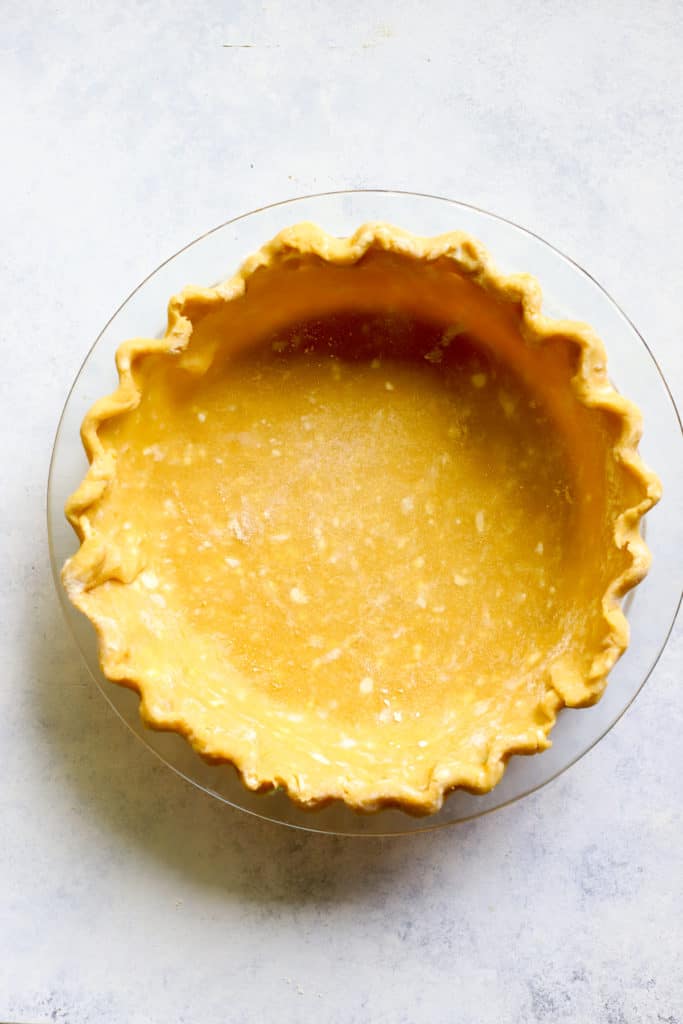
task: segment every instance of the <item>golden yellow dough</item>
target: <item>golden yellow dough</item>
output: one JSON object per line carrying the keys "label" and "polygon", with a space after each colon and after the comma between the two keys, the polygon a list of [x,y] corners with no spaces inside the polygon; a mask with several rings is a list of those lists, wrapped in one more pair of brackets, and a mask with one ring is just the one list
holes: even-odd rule
{"label": "golden yellow dough", "polygon": [[594,703],[629,636],[618,599],[645,574],[649,554],[637,531],[640,518],[659,496],[659,483],[636,456],[640,414],[608,384],[603,346],[587,326],[543,318],[538,287],[529,276],[501,277],[480,245],[461,233],[423,240],[385,225],[365,225],[351,239],[334,239],[310,224],[282,232],[224,285],[212,290],[188,289],[171,303],[165,338],[127,341],[118,352],[119,390],[93,407],[82,427],[91,469],[66,510],[83,544],[62,572],[69,596],[98,629],[102,667],[108,678],[139,690],[143,717],[151,726],[183,732],[203,757],[235,763],[250,789],[284,786],[294,800],[312,808],[337,797],[363,811],[394,803],[419,814],[437,810],[448,790],[458,786],[482,793],[497,783],[510,754],[543,750],[559,707]]}

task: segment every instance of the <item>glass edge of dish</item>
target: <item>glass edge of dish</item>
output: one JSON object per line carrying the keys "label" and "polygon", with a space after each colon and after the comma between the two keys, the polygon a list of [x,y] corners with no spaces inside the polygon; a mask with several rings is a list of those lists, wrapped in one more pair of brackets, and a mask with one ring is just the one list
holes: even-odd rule
{"label": "glass edge of dish", "polygon": [[574,758],[543,781],[497,805],[451,821],[429,823],[401,831],[338,831],[285,820],[235,803],[217,791],[190,777],[165,759],[126,719],[110,698],[100,680],[95,676],[82,652],[71,619],[71,611],[57,568],[50,519],[52,479],[57,444],[68,405],[84,369],[97,345],[111,324],[130,301],[159,271],[183,253],[213,234],[256,214],[310,200],[361,194],[366,195],[401,196],[430,200],[468,209],[491,219],[503,222],[538,241],[587,278],[597,288],[636,335],[648,354],[666,391],[680,430],[683,435],[683,422],[672,391],[657,359],[640,331],[614,298],[593,275],[568,255],[538,234],[508,218],[470,203],[433,194],[396,189],[364,188],[325,191],[292,197],[258,207],[225,221],[202,233],[170,255],[145,276],[117,307],[101,329],[82,360],[66,396],[54,436],[48,472],[46,499],[48,544],[52,576],[64,617],[90,677],[104,697],[110,707],[131,733],[163,764],[186,782],[232,808],[256,818],[303,832],[353,838],[359,837],[372,839],[398,837],[435,831],[468,823],[508,807],[547,786],[575,765],[603,740],[633,704],[652,674],[665,650],[674,628],[683,600],[683,589],[680,594],[661,645],[636,690],[616,716],[592,742]]}

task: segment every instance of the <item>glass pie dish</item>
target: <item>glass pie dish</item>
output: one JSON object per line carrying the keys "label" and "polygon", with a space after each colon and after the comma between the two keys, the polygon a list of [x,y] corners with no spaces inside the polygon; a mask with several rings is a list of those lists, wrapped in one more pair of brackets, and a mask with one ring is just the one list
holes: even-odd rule
{"label": "glass pie dish", "polygon": [[[108,373],[114,349],[125,337],[164,334],[160,317],[169,296],[188,283],[209,285],[223,278],[263,241],[295,221],[316,221],[334,235],[349,235],[360,222],[381,220],[397,224],[423,236],[458,228],[472,234],[488,247],[504,271],[527,270],[540,280],[545,294],[544,313],[558,319],[564,316],[590,322],[607,343],[611,376],[615,386],[637,402],[645,417],[646,433],[641,450],[645,459],[662,473],[656,454],[648,456],[648,439],[658,427],[655,407],[669,410],[666,442],[670,450],[677,423],[673,402],[661,403],[666,388],[644,344],[623,316],[593,281],[535,236],[480,211],[429,197],[390,193],[343,193],[301,199],[260,210],[216,229],[183,250],[151,275],[124,304],[99,338],[77,378],[60,424],[51,470],[49,497],[53,565],[56,569],[73,550],[68,527],[61,524],[63,502],[83,474],[84,462],[76,440],[81,417],[96,398],[112,390],[115,380]],[[385,810],[368,818],[336,804],[314,813],[292,806],[281,791],[262,797],[244,790],[233,770],[226,767],[208,767],[177,736],[148,732],[137,718],[136,698],[103,682],[107,696],[133,728],[174,769],[222,799],[274,820],[322,831],[388,833],[445,824],[491,810],[538,787],[574,761],[604,733],[632,699],[661,651],[678,603],[677,582],[668,571],[650,596],[641,602],[641,593],[651,591],[652,576],[625,604],[633,638],[630,650],[612,675],[610,685],[598,706],[581,712],[593,725],[581,721],[570,727],[576,712],[563,711],[553,734],[553,748],[537,758],[512,758],[505,777],[492,792],[480,797],[456,790],[438,813],[417,822],[401,812]],[[89,668],[101,679],[93,634],[72,609],[68,610]],[[657,563],[658,539],[674,548],[676,523],[665,518],[664,530],[655,517],[648,523],[648,539]],[[681,480],[664,478],[664,487],[674,509]],[[616,688],[620,699],[608,701]],[[633,668],[624,678],[624,664]],[[655,607],[656,617],[647,615]]]}

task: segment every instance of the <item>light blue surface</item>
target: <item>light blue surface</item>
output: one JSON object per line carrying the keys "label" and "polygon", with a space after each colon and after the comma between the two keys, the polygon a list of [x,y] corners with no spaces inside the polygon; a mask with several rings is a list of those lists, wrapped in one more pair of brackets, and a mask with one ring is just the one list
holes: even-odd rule
{"label": "light blue surface", "polygon": [[323,4],[290,2],[256,4],[24,4],[5,16],[2,42],[4,127],[0,356],[0,460],[3,483],[0,602],[0,752],[0,1019],[108,1024],[370,1022],[486,1024],[680,1024],[683,1015],[681,971],[681,628],[638,701],[604,742],[560,780],[517,805],[451,831],[401,840],[344,840],[290,833],[214,803],[160,766],[120,724],[86,676],[53,593],[45,541],[44,490],[52,439],[66,391],[88,347],[116,306],[153,267],[200,232],[264,202],[327,188],[391,186],[448,195],[489,208],[537,231],[594,273],[640,327],[680,399],[683,388],[682,238],[681,7],[676,3],[569,5],[539,3]]}

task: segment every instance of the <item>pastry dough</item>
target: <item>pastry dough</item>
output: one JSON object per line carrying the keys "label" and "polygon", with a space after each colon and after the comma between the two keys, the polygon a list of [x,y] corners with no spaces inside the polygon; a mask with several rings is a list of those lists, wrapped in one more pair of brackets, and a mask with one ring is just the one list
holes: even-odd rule
{"label": "pastry dough", "polygon": [[82,544],[62,570],[69,597],[97,628],[104,675],[140,692],[143,719],[152,727],[182,732],[204,758],[234,763],[249,789],[284,787],[295,802],[313,808],[337,798],[362,811],[393,804],[415,813],[432,813],[455,786],[484,793],[498,782],[510,754],[543,751],[559,708],[595,703],[629,638],[619,599],[647,572],[648,554],[638,522],[659,497],[659,482],[638,457],[640,412],[608,383],[604,346],[587,325],[544,318],[538,283],[528,275],[502,277],[481,245],[461,232],[423,239],[384,224],[367,224],[345,240],[303,223],[284,231],[247,261],[235,277],[214,289],[189,288],[171,300],[165,337],[127,341],[118,350],[119,390],[95,404],[81,430],[91,469],[66,508]]}

